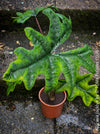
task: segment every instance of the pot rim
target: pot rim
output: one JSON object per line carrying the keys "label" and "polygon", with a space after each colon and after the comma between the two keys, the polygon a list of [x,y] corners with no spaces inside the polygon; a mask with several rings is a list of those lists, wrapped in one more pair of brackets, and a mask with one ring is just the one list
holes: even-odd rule
{"label": "pot rim", "polygon": [[42,91],[43,91],[45,87],[42,87],[39,92],[39,96],[38,94],[39,98],[39,99],[41,102],[42,103],[47,106],[52,107],[57,107],[63,104],[66,100],[66,96],[67,96],[65,91],[63,91],[65,96],[62,102],[58,104],[54,105],[51,105],[46,103],[42,100],[40,96]]}

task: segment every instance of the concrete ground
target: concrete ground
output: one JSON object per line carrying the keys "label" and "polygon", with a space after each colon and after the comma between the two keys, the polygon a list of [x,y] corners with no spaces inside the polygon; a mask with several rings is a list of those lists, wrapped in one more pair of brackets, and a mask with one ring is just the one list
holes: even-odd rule
{"label": "concrete ground", "polygon": [[[85,106],[82,101],[80,97],[77,97],[74,101],[70,102],[66,100],[64,104],[63,110],[61,116],[55,119],[49,119],[43,116],[42,112],[41,111],[41,107],[40,103],[38,99],[38,93],[40,89],[45,84],[39,84],[39,81],[41,82],[41,78],[37,83],[36,84],[31,91],[28,91],[23,88],[23,85],[19,86],[18,85],[13,93],[11,93],[7,98],[6,93],[6,88],[4,84],[0,86],[0,134],[98,134],[97,127],[99,127],[98,114],[97,108],[98,110],[100,106],[93,103],[88,107]],[[43,80],[42,83],[44,83]],[[41,87],[37,87],[40,86],[42,86]]]}
{"label": "concrete ground", "polygon": [[[18,93],[14,92],[8,97],[6,97],[6,91],[7,87],[3,83],[1,79],[0,84],[1,93],[0,98],[0,134],[98,134],[96,127],[99,125],[97,121],[98,119],[96,115],[97,110],[99,106],[93,103],[88,107],[85,106],[80,98],[76,98],[74,101],[70,102],[66,101],[61,116],[55,119],[48,119],[43,116],[41,112],[40,106],[40,102],[38,100],[38,92],[36,93],[32,92],[34,93],[32,95],[27,92],[25,93],[22,88],[17,92]],[[14,49],[20,46],[24,46],[28,49],[32,49],[29,44],[28,40],[25,36],[23,32],[12,32],[10,33],[2,33],[1,35],[0,42],[4,43],[4,47],[2,47],[2,51],[0,51],[3,58],[1,58],[0,78],[2,79],[2,76],[11,61],[15,59],[16,57],[13,53]],[[91,32],[86,34],[87,33],[82,32],[81,34],[77,32],[73,32],[68,40],[55,51],[58,52],[76,48],[79,46],[83,46],[83,45],[88,43],[92,48],[94,52],[94,57],[92,57],[95,63],[98,62],[100,57],[97,56],[100,49],[97,43],[98,41],[99,43],[100,35],[96,33]],[[80,69],[80,73],[83,74],[87,72],[88,71],[81,67]],[[45,78],[44,77],[40,75],[38,78],[40,81]],[[94,75],[94,79],[98,76]],[[28,97],[29,100],[24,99]],[[33,89],[34,91],[38,89]],[[23,98],[23,96],[27,97]],[[4,92],[2,91],[5,90]],[[36,98],[35,100],[33,99]]]}
{"label": "concrete ground", "polygon": [[[4,81],[2,81],[2,76],[5,71],[8,67],[9,63],[16,58],[13,52],[17,47],[22,46],[28,49],[32,49],[29,44],[29,40],[26,38],[24,32],[19,29],[22,28],[18,26],[18,31],[15,29],[16,25],[11,23],[11,19],[9,20],[10,15],[14,12],[22,10],[33,9],[39,6],[47,6],[54,5],[61,9],[61,12],[66,15],[68,10],[71,14],[73,23],[73,29],[76,28],[72,33],[69,39],[54,52],[58,52],[76,48],[85,44],[89,44],[92,48],[95,56],[92,56],[93,61],[96,63],[98,70],[97,74],[92,77],[95,79],[100,78],[99,71],[100,73],[100,68],[99,64],[100,58],[99,54],[100,52],[100,27],[99,23],[100,17],[100,0],[44,0],[46,1],[40,0],[4,0],[0,0],[0,45],[0,60],[0,134],[99,134],[100,127],[99,114],[99,105],[92,103],[88,108],[84,105],[80,97],[77,97],[74,101],[70,102],[66,100],[63,109],[61,116],[55,119],[48,119],[42,115],[40,103],[38,99],[38,92],[43,85],[44,87],[44,79],[43,74],[39,76],[35,85],[31,91],[26,91],[23,85],[16,88],[14,92],[7,97],[6,92],[7,87]],[[88,71],[81,67],[79,72],[83,74]],[[84,19],[83,15],[85,17],[85,21]],[[83,28],[83,24],[84,26],[86,28]],[[77,29],[79,26],[79,30]],[[96,129],[99,128],[99,130]],[[41,16],[40,19],[41,21]]]}
{"label": "concrete ground", "polygon": [[35,7],[42,6],[47,6],[54,5],[59,8],[62,9],[79,9],[83,10],[84,9],[95,10],[99,9],[100,11],[100,0],[43,0],[45,1],[40,0],[36,1],[38,0],[27,0],[29,1],[25,0],[13,0],[15,1],[11,0],[0,0],[0,10],[21,10],[34,9]]}
{"label": "concrete ground", "polygon": [[[11,101],[4,100],[0,101],[0,134],[97,134],[98,132],[96,128],[98,124],[96,122],[96,107],[97,107],[94,103],[92,104],[88,107],[85,106],[80,98],[78,98],[71,102],[66,101],[63,108],[63,112],[62,112],[61,116],[55,119],[49,119],[43,116],[41,110],[40,102],[38,101],[32,101],[32,99],[28,101],[22,101],[18,100],[14,101],[15,100]],[[11,95],[15,95],[14,93]]]}

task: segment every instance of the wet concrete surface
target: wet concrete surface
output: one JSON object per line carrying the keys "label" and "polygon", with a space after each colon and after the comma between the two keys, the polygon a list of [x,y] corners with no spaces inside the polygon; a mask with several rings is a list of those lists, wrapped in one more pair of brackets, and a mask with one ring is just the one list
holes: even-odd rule
{"label": "wet concrete surface", "polygon": [[17,10],[15,11],[20,10],[22,10],[33,9],[37,7],[43,6],[47,6],[54,5],[55,1],[56,0],[43,0],[45,1],[40,0],[36,1],[38,0],[19,0],[21,1],[17,0],[5,0],[7,1],[3,0],[0,0],[0,10],[8,10],[6,11],[13,10]]}
{"label": "wet concrete surface", "polygon": [[38,0],[27,0],[29,1],[25,0],[13,0],[15,1],[11,0],[1,0],[0,3],[0,10],[21,10],[34,9],[36,7],[43,6],[47,6],[54,5],[61,9],[78,9],[82,10],[83,9],[87,9],[100,10],[100,0],[91,0],[93,1],[89,0],[43,0],[45,1],[40,0],[36,1]]}
{"label": "wet concrete surface", "polygon": [[[98,112],[99,106],[93,103],[88,107],[85,106],[80,98],[77,97],[74,101],[70,102],[66,101],[61,116],[55,119],[48,119],[43,116],[41,112],[40,106],[40,102],[38,100],[38,95],[39,87],[34,89],[29,93],[28,91],[23,90],[23,87],[18,90],[16,90],[7,97],[6,95],[6,91],[7,87],[3,82],[2,80],[2,76],[4,72],[7,68],[9,64],[12,60],[16,59],[16,57],[13,52],[14,49],[18,47],[22,46],[28,49],[32,49],[27,38],[25,36],[23,32],[13,32],[9,33],[3,32],[1,35],[0,42],[2,42],[4,46],[3,46],[1,52],[0,50],[0,54],[4,57],[0,57],[1,63],[3,64],[0,64],[1,69],[0,76],[1,81],[0,84],[0,91],[1,89],[0,96],[0,134],[98,134],[97,128],[100,124],[96,121],[98,121],[96,113]],[[68,40],[58,48],[55,52],[59,52],[71,49],[76,48],[85,44],[89,44],[92,48],[94,53],[94,57],[92,57],[95,63],[100,61],[98,54],[100,50],[99,43],[100,39],[100,35],[99,33],[95,31],[87,32],[74,32],[73,30],[73,32]],[[88,72],[83,68],[81,68],[80,71],[81,74]],[[40,75],[38,78],[40,81],[45,78],[44,77]],[[96,77],[94,74],[94,78]],[[96,58],[97,55],[98,58]]]}
{"label": "wet concrete surface", "polygon": [[56,5],[58,8],[65,9],[78,9],[82,10],[84,9],[88,9],[91,10],[89,9],[98,10],[96,9],[100,10],[100,0],[91,0],[93,1],[89,0],[56,0]]}
{"label": "wet concrete surface", "polygon": [[85,106],[80,98],[77,97],[73,102],[67,102],[64,104],[64,108],[61,116],[56,119],[57,128],[57,132],[55,133],[60,134],[93,134],[96,129],[97,125],[96,120],[96,104],[92,103],[93,104],[88,107]]}
{"label": "wet concrete surface", "polygon": [[3,101],[0,101],[0,134],[98,134],[96,127],[100,125],[96,121],[96,104],[93,103],[88,107],[85,106],[80,98],[78,98],[73,101],[74,102],[69,102],[67,101],[65,102],[61,116],[55,119],[48,119],[43,116],[41,112],[40,103],[39,101],[34,102],[32,100],[24,102],[25,101],[16,101],[8,102],[7,100]]}
{"label": "wet concrete surface", "polygon": [[[93,103],[88,107],[85,106],[80,98],[78,96],[74,101],[70,102],[66,101],[64,105],[63,110],[61,116],[55,119],[48,119],[43,116],[41,112],[40,103],[38,100],[38,92],[40,87],[38,87],[36,83],[37,90],[36,88],[29,92],[24,90],[22,85],[7,97],[6,95],[6,91],[7,87],[5,83],[5,82],[2,81],[2,76],[3,74],[6,70],[7,69],[10,62],[16,59],[16,57],[13,52],[16,48],[22,46],[28,49],[33,49],[30,46],[29,40],[25,36],[24,32],[18,31],[20,32],[12,31],[8,32],[7,29],[4,29],[5,27],[8,28],[8,22],[5,21],[5,23],[3,29],[1,24],[0,39],[0,46],[2,45],[2,47],[0,47],[0,90],[1,90],[0,95],[0,134],[98,134],[98,132],[96,128],[99,127],[100,129],[99,119],[97,115],[98,113],[99,106]],[[5,10],[7,11],[4,15],[6,20],[7,19],[8,11],[12,12],[12,10],[17,11],[21,10],[34,9],[35,7],[42,6],[56,5],[56,6],[61,9],[65,9],[86,10],[84,9],[91,10],[100,10],[100,1],[98,0],[91,0],[93,1],[88,0],[82,1],[84,0],[78,1],[80,0],[55,0],[49,1],[51,0],[44,1],[20,0],[22,1],[14,0],[0,0],[0,7],[1,13],[4,9]],[[93,59],[95,63],[99,63],[100,59],[100,56],[98,56],[100,52],[100,33],[98,25],[97,26],[95,22],[95,26],[97,27],[98,31],[92,29],[92,31],[73,31],[70,37],[64,44],[60,45],[58,49],[54,52],[59,52],[76,48],[85,44],[89,44],[92,48],[94,53],[94,58],[92,55],[92,59]],[[44,87],[44,76],[39,75],[38,79],[40,79],[40,85]],[[83,74],[87,72],[88,71],[81,67],[80,69],[80,73]],[[88,23],[86,23],[87,27],[91,30],[92,22],[91,24],[92,20]],[[81,23],[77,23],[76,22],[74,26],[78,27],[79,24],[83,27],[83,21],[78,21]],[[78,10],[75,14],[75,16],[78,16]],[[84,15],[85,14],[88,19],[88,16],[85,11]],[[99,14],[99,11],[98,13],[94,12],[95,15]],[[77,20],[77,18],[73,18],[73,20]],[[93,78],[97,77],[98,76],[94,75]],[[83,13],[83,11],[80,17],[81,18]],[[64,14],[68,13],[64,11]],[[72,17],[74,12],[74,10],[72,13]],[[9,27],[10,25],[11,23],[9,23]],[[89,16],[92,17],[92,15]],[[3,20],[2,23],[4,23]],[[100,70],[100,68],[97,69]],[[94,17],[93,18],[95,21]]]}
{"label": "wet concrete surface", "polygon": [[12,111],[9,109],[6,108],[9,106],[5,101],[5,105],[0,104],[0,134],[54,134],[54,129],[53,131],[54,124],[53,119],[49,119],[44,117],[41,112],[40,105],[41,104],[37,102],[33,102],[33,103],[30,101],[26,103],[24,102],[13,102],[13,106],[14,105],[17,107]]}

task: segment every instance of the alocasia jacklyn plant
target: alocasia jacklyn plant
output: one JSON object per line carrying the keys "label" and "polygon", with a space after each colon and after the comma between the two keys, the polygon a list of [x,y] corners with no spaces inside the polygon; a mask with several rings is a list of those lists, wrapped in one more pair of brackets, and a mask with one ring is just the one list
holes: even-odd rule
{"label": "alocasia jacklyn plant", "polygon": [[[43,74],[45,77],[45,92],[49,94],[49,93],[53,91],[56,92],[61,92],[65,90],[67,91],[68,96],[67,100],[71,101],[77,96],[81,96],[85,105],[88,106],[90,105],[92,101],[99,103],[100,103],[100,98],[98,94],[96,93],[97,89],[97,85],[90,85],[87,83],[91,80],[92,76],[92,73],[95,73],[96,69],[95,65],[90,56],[94,53],[89,45],[84,45],[84,47],[80,47],[76,49],[58,53],[54,53],[54,52],[56,48],[67,40],[71,32],[71,19],[66,18],[65,16],[56,12],[55,11],[56,8],[44,7],[39,7],[34,10],[29,10],[23,13],[17,12],[17,17],[13,18],[19,23],[23,23],[31,17],[33,16],[36,17],[39,12],[42,11],[42,13],[48,17],[50,22],[49,30],[47,35],[44,35],[34,29],[30,27],[26,27],[24,30],[27,37],[34,45],[34,47],[32,50],[28,50],[22,47],[18,47],[14,52],[17,57],[17,59],[11,63],[10,64],[6,72],[4,73],[3,78],[7,82],[8,86],[7,93],[8,96],[10,92],[14,91],[16,84],[21,84],[21,82],[23,82],[25,86],[26,89],[29,90],[33,87],[36,79],[39,74]],[[78,74],[80,65],[87,69],[91,73],[83,75]],[[65,80],[59,80],[59,76],[61,72],[64,74]]]}

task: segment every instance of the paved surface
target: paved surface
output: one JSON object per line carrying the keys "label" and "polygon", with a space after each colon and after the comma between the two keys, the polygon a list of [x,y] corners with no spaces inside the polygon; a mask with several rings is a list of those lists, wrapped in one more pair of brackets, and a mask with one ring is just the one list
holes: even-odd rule
{"label": "paved surface", "polygon": [[21,1],[17,0],[0,0],[0,10],[21,10],[34,9],[35,7],[42,6],[56,5],[58,8],[63,9],[87,9],[98,10],[96,9],[100,10],[100,0],[43,0],[45,1],[40,0],[36,1],[38,0],[19,0]]}
{"label": "paved surface", "polygon": [[[40,102],[33,102],[32,100],[28,101],[21,101],[20,103],[20,100],[9,102],[6,100],[0,101],[0,134],[95,134],[93,133],[98,131],[97,130],[96,128],[98,124],[96,122],[96,105],[93,103],[91,106],[87,107],[85,106],[80,98],[78,98],[72,102],[70,102],[66,101],[64,105],[62,115],[55,119],[48,119],[43,116],[41,112],[40,106]],[[11,94],[14,95],[14,94],[15,93]]]}
{"label": "paved surface", "polygon": [[88,9],[91,10],[89,9],[96,10],[96,9],[100,10],[100,0],[56,0],[56,5],[58,8],[65,9],[78,9],[82,10],[84,9]]}
{"label": "paved surface", "polygon": [[93,134],[97,124],[96,123],[96,115],[95,117],[96,112],[96,108],[95,104],[93,104],[89,107],[84,106],[84,104],[83,104],[81,99],[79,98],[76,99],[72,102],[67,102],[65,103],[63,111],[61,116],[56,119],[57,128],[56,129],[56,134]]}
{"label": "paved surface", "polygon": [[[1,91],[0,100],[0,133],[3,134],[98,134],[98,132],[96,128],[98,125],[96,115],[98,106],[93,103],[88,107],[85,106],[80,98],[78,98],[71,102],[66,101],[61,116],[55,119],[48,119],[43,116],[41,112],[40,106],[40,102],[38,100],[38,96],[39,84],[37,85],[38,89],[32,89],[34,90],[30,93],[29,94],[27,90],[23,91],[23,87],[19,88],[21,89],[17,91],[16,90],[11,94],[7,98],[5,92],[7,87],[3,84],[0,88],[2,92]],[[1,66],[0,78],[2,79],[2,76],[4,72],[7,68],[10,62],[16,58],[16,57],[13,53],[14,49],[20,46],[22,46],[28,49],[32,49],[29,44],[29,41],[25,36],[23,32],[14,32],[8,33],[4,32],[6,33],[1,33],[1,36],[0,41],[5,45],[2,47],[1,56],[2,56],[1,61]],[[99,45],[100,39],[100,34],[97,32],[84,32],[80,31],[82,32],[73,32],[68,40],[58,48],[55,52],[59,52],[71,49],[76,48],[85,44],[89,44],[92,48],[94,52],[94,57],[92,56],[93,59],[95,63],[99,63],[100,59],[99,54],[100,49]],[[81,67],[80,69],[80,73],[82,74],[87,72],[88,71]],[[44,77],[40,75],[37,79],[44,79]],[[94,75],[95,79],[98,76]],[[3,93],[4,88],[5,90]]]}
{"label": "paved surface", "polygon": [[5,10],[9,11],[10,10],[22,10],[33,9],[37,7],[44,6],[48,6],[54,4],[54,0],[43,0],[45,1],[41,0],[36,1],[38,0],[0,0],[0,10]]}
{"label": "paved surface", "polygon": [[[61,116],[55,119],[48,119],[43,116],[41,112],[40,106],[40,102],[38,100],[38,90],[40,89],[35,89],[30,93],[29,94],[27,90],[23,91],[23,88],[20,88],[20,90],[16,92],[13,92],[10,96],[6,97],[6,88],[8,88],[4,85],[0,87],[1,92],[0,93],[0,134],[98,134],[98,132],[96,128],[99,124],[97,123],[96,114],[98,106],[93,103],[92,103],[90,107],[85,106],[80,98],[78,98],[71,102],[66,101],[64,105],[63,111]],[[0,63],[1,61],[0,68],[1,72],[0,73],[0,79],[2,79],[2,76],[4,72],[7,68],[10,62],[16,58],[16,57],[13,53],[14,49],[20,46],[22,46],[28,49],[32,49],[29,44],[29,41],[25,36],[23,32],[13,32],[9,33],[3,32],[1,35],[0,42],[2,42],[4,46],[3,46],[1,51],[0,52],[1,56]],[[85,33],[81,31],[82,32],[73,32],[68,40],[58,48],[55,52],[58,52],[76,48],[79,46],[83,46],[83,45],[88,43],[92,48],[94,52],[94,57],[92,57],[94,61],[99,63],[100,60],[98,55],[100,50],[99,44],[100,40],[100,34],[97,32],[93,32]],[[80,68],[80,73],[85,73],[87,72],[84,68]],[[42,75],[37,78],[44,79]],[[0,84],[2,84],[2,80],[1,82]],[[96,77],[98,76],[93,76]]]}
{"label": "paved surface", "polygon": [[[9,63],[17,57],[13,53],[14,49],[20,46],[22,46],[28,49],[33,49],[29,45],[29,40],[25,36],[23,32],[16,32],[14,31],[10,32],[3,28],[10,26],[9,21],[1,21],[0,44],[2,46],[0,49],[0,91],[1,89],[0,96],[0,134],[98,134],[96,127],[100,126],[96,113],[99,106],[93,103],[88,107],[85,106],[80,98],[78,98],[71,102],[66,101],[61,116],[55,119],[48,119],[43,116],[41,112],[40,106],[40,102],[38,100],[38,91],[40,88],[36,85],[39,89],[34,89],[30,92],[23,90],[23,86],[21,84],[20,90],[15,91],[7,97],[6,94],[6,88],[5,82],[3,85],[2,76],[3,74],[8,67]],[[77,20],[78,12],[80,10],[88,10],[91,14],[85,18],[85,20],[90,17],[92,18],[88,23],[84,22],[84,16],[82,21],[82,14],[86,16],[86,12],[82,12],[80,17],[81,19],[77,25],[77,21],[74,26],[78,27],[79,23],[83,28],[84,23],[90,30],[93,24],[98,27],[98,31],[95,29],[89,32],[85,31],[85,32],[81,31],[73,32],[68,40],[58,48],[55,52],[59,52],[71,49],[76,48],[85,44],[89,44],[92,48],[94,53],[94,58],[92,55],[92,58],[96,64],[99,72],[100,70],[99,66],[100,56],[99,57],[100,49],[100,37],[99,26],[97,22],[92,22],[92,20],[99,20],[99,12],[95,12],[100,9],[100,0],[47,0],[43,1],[43,0],[6,0],[0,0],[0,6],[1,16],[7,20],[9,19],[8,12],[2,12],[3,10],[10,11],[14,10],[14,12],[20,10],[34,9],[35,7],[44,6],[56,5],[59,9],[74,9],[78,11],[75,13],[76,19],[73,16],[73,20]],[[80,73],[85,73],[88,71],[81,67],[80,69]],[[37,78],[40,79],[40,84],[44,78],[42,75]],[[99,75],[93,75],[94,78],[100,77]],[[44,81],[40,85],[44,86]],[[91,10],[96,10],[92,13]],[[72,12],[72,17],[74,13]],[[97,17],[94,18],[94,16],[98,16]]]}
{"label": "paved surface", "polygon": [[5,105],[1,105],[0,108],[0,134],[54,134],[54,123],[52,119],[45,118],[42,114],[41,111],[40,107],[40,103],[34,102],[35,103],[29,102],[26,103],[22,102],[23,103],[19,102],[15,102],[12,104],[16,106],[14,107],[16,107],[14,111],[10,111],[10,109],[7,110],[8,104],[5,103]]}

